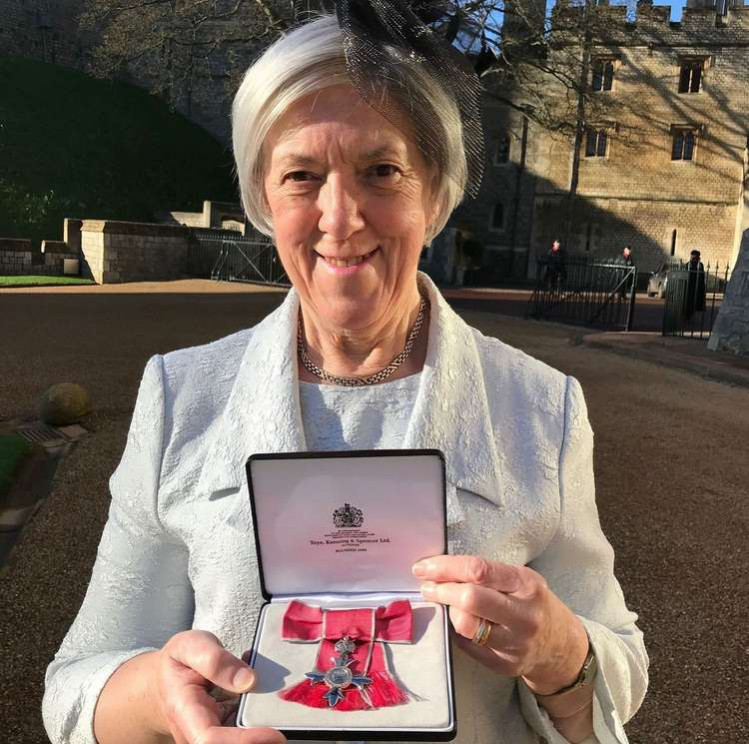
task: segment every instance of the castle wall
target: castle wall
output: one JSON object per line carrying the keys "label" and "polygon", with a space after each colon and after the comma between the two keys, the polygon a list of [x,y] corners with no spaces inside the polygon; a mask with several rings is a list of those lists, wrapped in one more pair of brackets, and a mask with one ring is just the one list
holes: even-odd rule
{"label": "castle wall", "polygon": [[[572,223],[566,248],[571,252],[612,257],[619,255],[624,244],[632,245],[639,270],[653,271],[665,258],[686,258],[693,247],[702,251],[702,261],[725,264],[734,258],[740,219],[749,119],[749,8],[735,8],[722,18],[711,9],[687,8],[681,24],[669,23],[669,8],[641,6],[636,23],[627,23],[624,7],[610,7],[609,36],[591,54],[616,60],[613,91],[598,94],[588,110],[586,125],[606,130],[608,141],[606,157],[586,157],[583,140],[574,204],[568,199],[573,173],[574,138],[540,131],[529,167],[536,176],[531,223],[529,274],[538,255],[545,255],[552,240],[567,237],[567,223]],[[685,56],[706,58],[700,93],[678,93],[680,66]],[[698,132],[693,160],[671,160],[674,127],[691,126]],[[561,101],[568,91],[549,85],[548,95]],[[564,55],[570,51],[563,46],[551,52]],[[581,12],[576,7],[560,12]]]}

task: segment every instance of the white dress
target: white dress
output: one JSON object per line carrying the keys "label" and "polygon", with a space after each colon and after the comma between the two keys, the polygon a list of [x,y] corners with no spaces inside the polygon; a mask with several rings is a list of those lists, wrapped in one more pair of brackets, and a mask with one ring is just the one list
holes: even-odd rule
{"label": "white dress", "polygon": [[[85,601],[48,671],[42,713],[52,744],[95,744],[92,726],[97,697],[111,674],[128,658],[163,645],[172,634],[190,627],[211,630],[237,656],[250,647],[261,598],[244,466],[250,453],[308,450],[296,366],[297,294],[292,290],[281,307],[253,328],[206,345],[151,358],[144,373],[123,458],[110,481],[112,504]],[[453,312],[427,277],[420,276],[431,301],[428,349],[422,373],[390,384],[417,386],[401,447],[437,448],[446,455],[449,551],[532,567],[544,576],[552,590],[582,619],[598,660],[594,702],[594,742],[625,744],[624,724],[638,709],[647,687],[647,656],[634,613],[628,610],[613,571],[614,552],[601,531],[595,503],[592,435],[579,382],[472,328]],[[459,744],[565,744],[524,683],[492,673],[460,652],[454,655]]]}

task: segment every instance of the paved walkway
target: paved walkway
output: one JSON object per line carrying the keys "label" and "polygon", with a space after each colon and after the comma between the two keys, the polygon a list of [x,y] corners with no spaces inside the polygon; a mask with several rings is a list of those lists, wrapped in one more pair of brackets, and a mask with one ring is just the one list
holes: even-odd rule
{"label": "paved walkway", "polygon": [[[590,344],[582,330],[465,308],[461,312],[468,322],[581,380],[596,438],[595,463],[598,501],[602,524],[617,553],[617,573],[630,606],[639,613],[651,658],[651,691],[642,709],[627,728],[632,744],[717,744],[749,741],[747,659],[745,550],[748,543],[749,467],[745,446],[749,439],[749,389],[722,384],[689,371],[663,366],[663,355],[686,351],[662,346],[659,366],[635,354],[614,354]],[[121,455],[143,366],[150,355],[206,342],[254,324],[280,303],[284,294],[244,286],[180,283],[149,285],[140,294],[132,284],[110,289],[0,290],[0,421],[33,411],[38,395],[52,383],[67,380],[82,383],[91,393],[95,411],[84,422],[90,433],[59,466],[50,497],[27,527],[0,582],[0,719],[3,723],[2,741],[11,744],[44,744],[39,712],[44,670],[76,612],[85,590],[109,503],[107,482]],[[660,346],[651,335],[637,341],[641,348]],[[702,352],[693,353],[695,363],[706,361]]]}

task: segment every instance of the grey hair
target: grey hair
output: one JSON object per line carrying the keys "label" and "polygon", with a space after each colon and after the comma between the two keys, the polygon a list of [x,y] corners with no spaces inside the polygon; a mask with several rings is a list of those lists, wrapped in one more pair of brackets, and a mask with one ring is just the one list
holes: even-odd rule
{"label": "grey hair", "polygon": [[[273,237],[273,226],[264,191],[265,164],[263,157],[263,145],[271,128],[292,104],[313,92],[338,85],[351,85],[344,57],[342,36],[335,15],[323,16],[296,28],[278,39],[247,70],[233,102],[231,119],[233,147],[242,203],[249,220],[260,232]],[[412,99],[411,105],[430,107],[423,118],[433,121],[442,130],[438,139],[442,144],[439,152],[430,154],[429,165],[434,170],[433,193],[437,203],[435,217],[427,229],[426,240],[427,244],[443,229],[455,207],[462,201],[467,180],[467,165],[463,142],[461,121],[457,106],[451,97],[424,68],[408,65],[402,72],[409,86],[423,93]]]}

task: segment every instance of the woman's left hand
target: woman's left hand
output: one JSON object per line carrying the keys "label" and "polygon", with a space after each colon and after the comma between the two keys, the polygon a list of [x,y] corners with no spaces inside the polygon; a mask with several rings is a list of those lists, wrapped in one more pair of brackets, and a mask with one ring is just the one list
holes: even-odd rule
{"label": "woman's left hand", "polygon": [[[582,622],[550,589],[542,576],[528,567],[505,564],[473,556],[451,556],[443,555],[421,560],[413,566],[413,574],[423,581],[421,589],[424,599],[447,605],[452,624],[458,635],[458,642],[465,651],[488,667],[505,676],[522,677],[534,692],[541,695],[552,694],[574,683],[579,674],[588,651],[588,638]],[[483,646],[472,641],[478,634],[481,618],[491,623],[491,630]]]}

